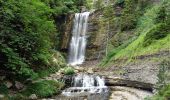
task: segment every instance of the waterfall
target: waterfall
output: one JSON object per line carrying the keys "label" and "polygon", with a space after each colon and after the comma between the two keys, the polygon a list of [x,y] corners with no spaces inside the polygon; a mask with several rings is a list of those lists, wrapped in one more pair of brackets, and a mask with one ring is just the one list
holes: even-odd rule
{"label": "waterfall", "polygon": [[86,41],[87,43],[86,39],[86,35],[88,24],[88,19],[90,12],[84,12],[82,13],[76,13],[75,16],[74,20],[74,24],[72,32],[72,36],[70,44],[69,53],[69,57],[68,62],[70,65],[74,65],[81,64],[84,62],[85,57]]}
{"label": "waterfall", "polygon": [[105,82],[104,78],[96,75],[95,75],[79,74],[75,76],[72,81],[74,81],[71,83],[73,83],[72,87],[66,89],[61,93],[64,95],[68,96],[72,96],[84,94],[90,93],[88,94],[97,94],[95,93],[99,94],[108,93],[108,88],[109,87],[105,86]]}
{"label": "waterfall", "polygon": [[98,87],[105,87],[105,83],[104,78],[98,76],[92,75],[81,74],[77,75],[74,79],[74,85],[72,86],[77,87],[87,87],[85,88],[91,87],[95,87],[93,86]]}

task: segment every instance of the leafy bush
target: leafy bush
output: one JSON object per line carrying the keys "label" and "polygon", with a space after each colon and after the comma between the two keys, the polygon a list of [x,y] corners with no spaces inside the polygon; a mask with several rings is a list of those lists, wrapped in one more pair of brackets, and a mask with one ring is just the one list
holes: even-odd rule
{"label": "leafy bush", "polygon": [[53,95],[54,94],[59,93],[61,88],[64,86],[63,83],[50,80],[44,80],[40,81],[33,83],[29,85],[28,86],[24,92],[23,90],[23,94],[27,95],[28,96],[32,95],[30,94],[35,94],[39,97],[48,97]]}
{"label": "leafy bush", "polygon": [[134,29],[137,27],[137,23],[140,16],[142,16],[145,12],[146,8],[151,4],[150,1],[146,0],[125,0],[124,3],[124,7],[121,19],[122,19],[121,24],[121,30],[124,31]]}
{"label": "leafy bush", "polygon": [[[52,48],[56,48],[60,46],[58,44],[59,38],[58,40],[59,33],[58,33],[56,24],[60,23],[56,18],[56,17],[67,14],[67,13],[74,12],[78,11],[78,6],[82,6],[82,2],[84,5],[85,0],[78,0],[80,1],[74,0],[0,0],[0,20],[1,18],[0,25],[0,62],[1,66],[0,70],[8,71],[10,74],[15,75],[22,77],[26,79],[30,77],[37,77],[37,73],[35,73],[39,70],[45,70],[48,68],[52,68],[48,66],[57,66],[50,62],[52,62]],[[57,67],[60,67],[60,64],[58,64]],[[60,58],[56,58],[59,59],[60,61]],[[50,72],[52,71],[47,71]]]}
{"label": "leafy bush", "polygon": [[51,74],[52,73],[54,73],[58,71],[60,69],[56,67],[51,66],[53,67],[49,67],[42,70],[38,70],[37,72],[38,74],[38,78],[46,77],[47,76]]}
{"label": "leafy bush", "polygon": [[133,14],[128,14],[121,17],[122,20],[121,21],[121,30],[123,31],[133,29],[135,28],[137,24],[137,20],[135,15]]}
{"label": "leafy bush", "polygon": [[116,0],[115,3],[117,4],[121,4],[125,2],[125,0]]}
{"label": "leafy bush", "polygon": [[83,1],[81,3],[81,0],[77,1],[78,0],[40,0],[49,6],[52,10],[53,11],[53,15],[58,16],[64,14],[71,13],[69,12],[73,13],[71,12],[77,12],[78,10],[78,6],[80,6]]}
{"label": "leafy bush", "polygon": [[169,29],[170,25],[170,17],[169,19],[170,15],[168,10],[168,6],[170,6],[170,2],[169,2],[165,0],[165,1],[162,2],[157,12],[156,13],[157,16],[156,17],[154,20],[154,24],[156,24],[155,27],[154,27],[151,29],[150,30],[145,37],[144,42],[144,46],[148,46],[149,45],[153,42],[157,40],[161,39],[165,37],[169,34],[170,34],[170,27]]}
{"label": "leafy bush", "polygon": [[55,26],[54,21],[50,19],[50,17],[52,13],[52,9],[51,9],[42,2],[38,0],[7,0],[1,0],[0,3],[0,20],[1,18],[0,25],[0,53],[3,58],[0,62],[1,66],[2,64],[1,70],[6,70],[16,75],[17,74],[29,77],[33,75],[35,75],[34,70],[38,67],[48,66],[49,64],[49,59],[51,54],[49,50],[53,47],[50,37],[54,37],[56,30]]}
{"label": "leafy bush", "polygon": [[167,24],[161,23],[157,25],[149,31],[146,35],[144,39],[143,45],[146,46],[150,45],[151,43],[157,40],[161,39],[165,37],[169,34],[170,34],[170,30]]}
{"label": "leafy bush", "polygon": [[68,67],[64,69],[64,74],[67,75],[73,75],[75,73],[73,68],[72,67]]}

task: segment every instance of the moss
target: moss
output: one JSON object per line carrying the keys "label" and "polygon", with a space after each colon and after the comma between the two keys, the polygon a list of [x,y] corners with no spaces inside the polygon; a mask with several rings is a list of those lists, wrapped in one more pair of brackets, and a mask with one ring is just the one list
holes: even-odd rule
{"label": "moss", "polygon": [[35,94],[39,97],[48,97],[53,95],[59,93],[62,87],[64,86],[63,83],[54,81],[52,80],[41,80],[43,81],[39,81],[28,85],[25,91],[22,92],[24,95],[29,96],[32,94]]}

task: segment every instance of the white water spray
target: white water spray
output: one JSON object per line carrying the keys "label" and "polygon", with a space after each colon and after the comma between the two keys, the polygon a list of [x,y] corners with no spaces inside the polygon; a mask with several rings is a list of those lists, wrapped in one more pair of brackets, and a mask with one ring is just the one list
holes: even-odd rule
{"label": "white water spray", "polygon": [[74,77],[72,81],[73,81],[73,83],[72,87],[66,89],[61,93],[64,95],[68,96],[72,96],[79,95],[87,93],[107,93],[108,91],[108,89],[106,85],[105,87],[105,82],[104,78],[99,76],[93,75],[82,74],[78,74],[78,75]]}

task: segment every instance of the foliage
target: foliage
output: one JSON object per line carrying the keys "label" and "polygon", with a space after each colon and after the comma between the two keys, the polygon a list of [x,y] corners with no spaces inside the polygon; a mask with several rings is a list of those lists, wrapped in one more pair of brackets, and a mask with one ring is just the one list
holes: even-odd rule
{"label": "foliage", "polygon": [[50,58],[53,59],[49,62],[50,64],[51,65],[44,68],[41,68],[36,71],[37,72],[39,77],[37,78],[40,78],[48,76],[53,73],[57,72],[60,68],[63,68],[67,66],[64,58],[60,53],[61,52],[55,51],[54,50],[52,55],[54,55]]}
{"label": "foliage", "polygon": [[42,78],[48,76],[53,73],[57,72],[59,70],[60,69],[56,67],[50,67],[46,68],[42,70],[38,70],[37,72],[39,77],[37,78]]}
{"label": "foliage", "polygon": [[125,2],[125,0],[116,0],[115,3],[117,4],[121,4]]}
{"label": "foliage", "polygon": [[86,6],[89,10],[93,9],[93,0],[86,0]]}
{"label": "foliage", "polygon": [[105,59],[103,59],[102,64],[101,62],[100,66],[106,66],[109,62],[110,61],[111,61],[113,56],[114,56],[121,50],[125,48],[137,38],[134,38],[136,37],[132,38],[128,40],[121,45],[114,49],[113,49],[110,51]]}
{"label": "foliage", "polygon": [[57,16],[64,14],[75,12],[79,11],[78,10],[78,6],[81,6],[83,2],[82,0],[40,0],[49,6],[52,10],[54,15]]}
{"label": "foliage", "polygon": [[121,2],[124,2],[124,7],[123,12],[121,18],[121,30],[123,31],[130,30],[136,28],[138,19],[139,16],[143,15],[143,14],[145,10],[145,8],[147,8],[150,3],[148,0],[126,0]]}
{"label": "foliage", "polygon": [[2,81],[0,84],[0,94],[8,94],[8,92],[9,92],[7,87],[6,86]]}
{"label": "foliage", "polygon": [[94,5],[95,5],[96,10],[97,9],[101,9],[103,6],[103,0],[97,0]]}
{"label": "foliage", "polygon": [[161,23],[157,25],[151,29],[148,33],[148,35],[147,33],[144,39],[143,45],[146,46],[150,45],[151,43],[162,38],[166,37],[170,32],[170,30],[167,24]]}
{"label": "foliage", "polygon": [[30,94],[35,94],[39,97],[48,97],[53,95],[54,94],[59,93],[61,88],[64,86],[63,83],[50,80],[41,80],[43,81],[38,81],[27,86],[26,90],[22,92],[24,93],[23,94],[27,95],[28,96],[32,95]]}
{"label": "foliage", "polygon": [[137,23],[136,24],[137,20],[136,15],[136,11],[135,10],[137,1],[135,0],[126,0],[124,4],[125,6],[124,11],[123,9],[123,13],[121,17],[122,21],[121,22],[121,28],[122,32],[124,30],[134,29]]}
{"label": "foliage", "polygon": [[[56,24],[55,17],[64,14],[77,11],[78,9],[77,4],[78,6],[80,2],[73,0],[0,0],[0,20],[1,18],[0,25],[0,61],[1,67],[0,69],[3,70],[10,72],[12,74],[16,75],[20,75],[26,78],[31,77],[37,77],[37,70],[41,69],[39,70],[50,68],[54,68],[54,66],[60,67],[60,64],[54,64],[51,58],[53,53],[51,48],[56,48],[55,42],[58,41],[56,38],[58,35]],[[60,57],[56,59],[60,60]]]}
{"label": "foliage", "polygon": [[44,5],[42,2],[31,0],[24,1],[22,0],[1,0],[0,4],[3,6],[1,6],[0,17],[1,20],[0,25],[1,23],[0,30],[1,46],[0,52],[4,57],[3,61],[0,63],[3,64],[3,69],[15,70],[13,71],[17,74],[25,75],[27,76],[32,75],[33,72],[30,66],[35,65],[33,66],[43,65],[47,65],[48,60],[50,56],[49,48],[51,48],[50,36],[54,33],[55,33],[55,26],[53,22],[49,18],[51,11],[49,7]]}
{"label": "foliage", "polygon": [[[133,30],[138,37],[135,39],[130,43],[123,48],[120,48],[119,50],[119,46],[114,48],[113,51],[113,52],[115,53],[109,52],[103,63],[106,63],[103,65],[107,65],[107,64],[119,59],[130,59],[138,56],[152,54],[162,51],[170,50],[169,49],[170,43],[169,39],[170,39],[169,23],[170,23],[168,10],[169,8],[169,1],[164,1],[166,2],[161,2],[159,3],[149,7],[147,6],[145,10],[146,10],[144,14],[139,14],[140,17],[137,17],[137,24],[136,24],[134,29]],[[124,29],[124,32],[128,34],[128,31],[132,29],[130,29],[126,27],[125,29],[128,29],[125,31]],[[124,19],[124,23],[131,24],[131,23],[125,20]],[[128,14],[132,12],[128,10],[126,11],[123,12],[126,13],[128,12]],[[127,43],[125,42],[127,41],[123,42],[123,45]],[[126,16],[128,17],[130,15],[125,15],[126,18]],[[119,37],[117,38],[120,38],[120,34]],[[137,13],[139,12],[138,10]],[[114,52],[115,51],[116,49],[116,52]],[[137,9],[139,9],[138,7]],[[126,10],[126,7],[125,8]],[[162,10],[163,9],[165,10]],[[165,12],[162,12],[163,11]]]}
{"label": "foliage", "polygon": [[64,70],[64,74],[67,75],[73,75],[75,73],[73,68],[71,67],[66,67]]}

